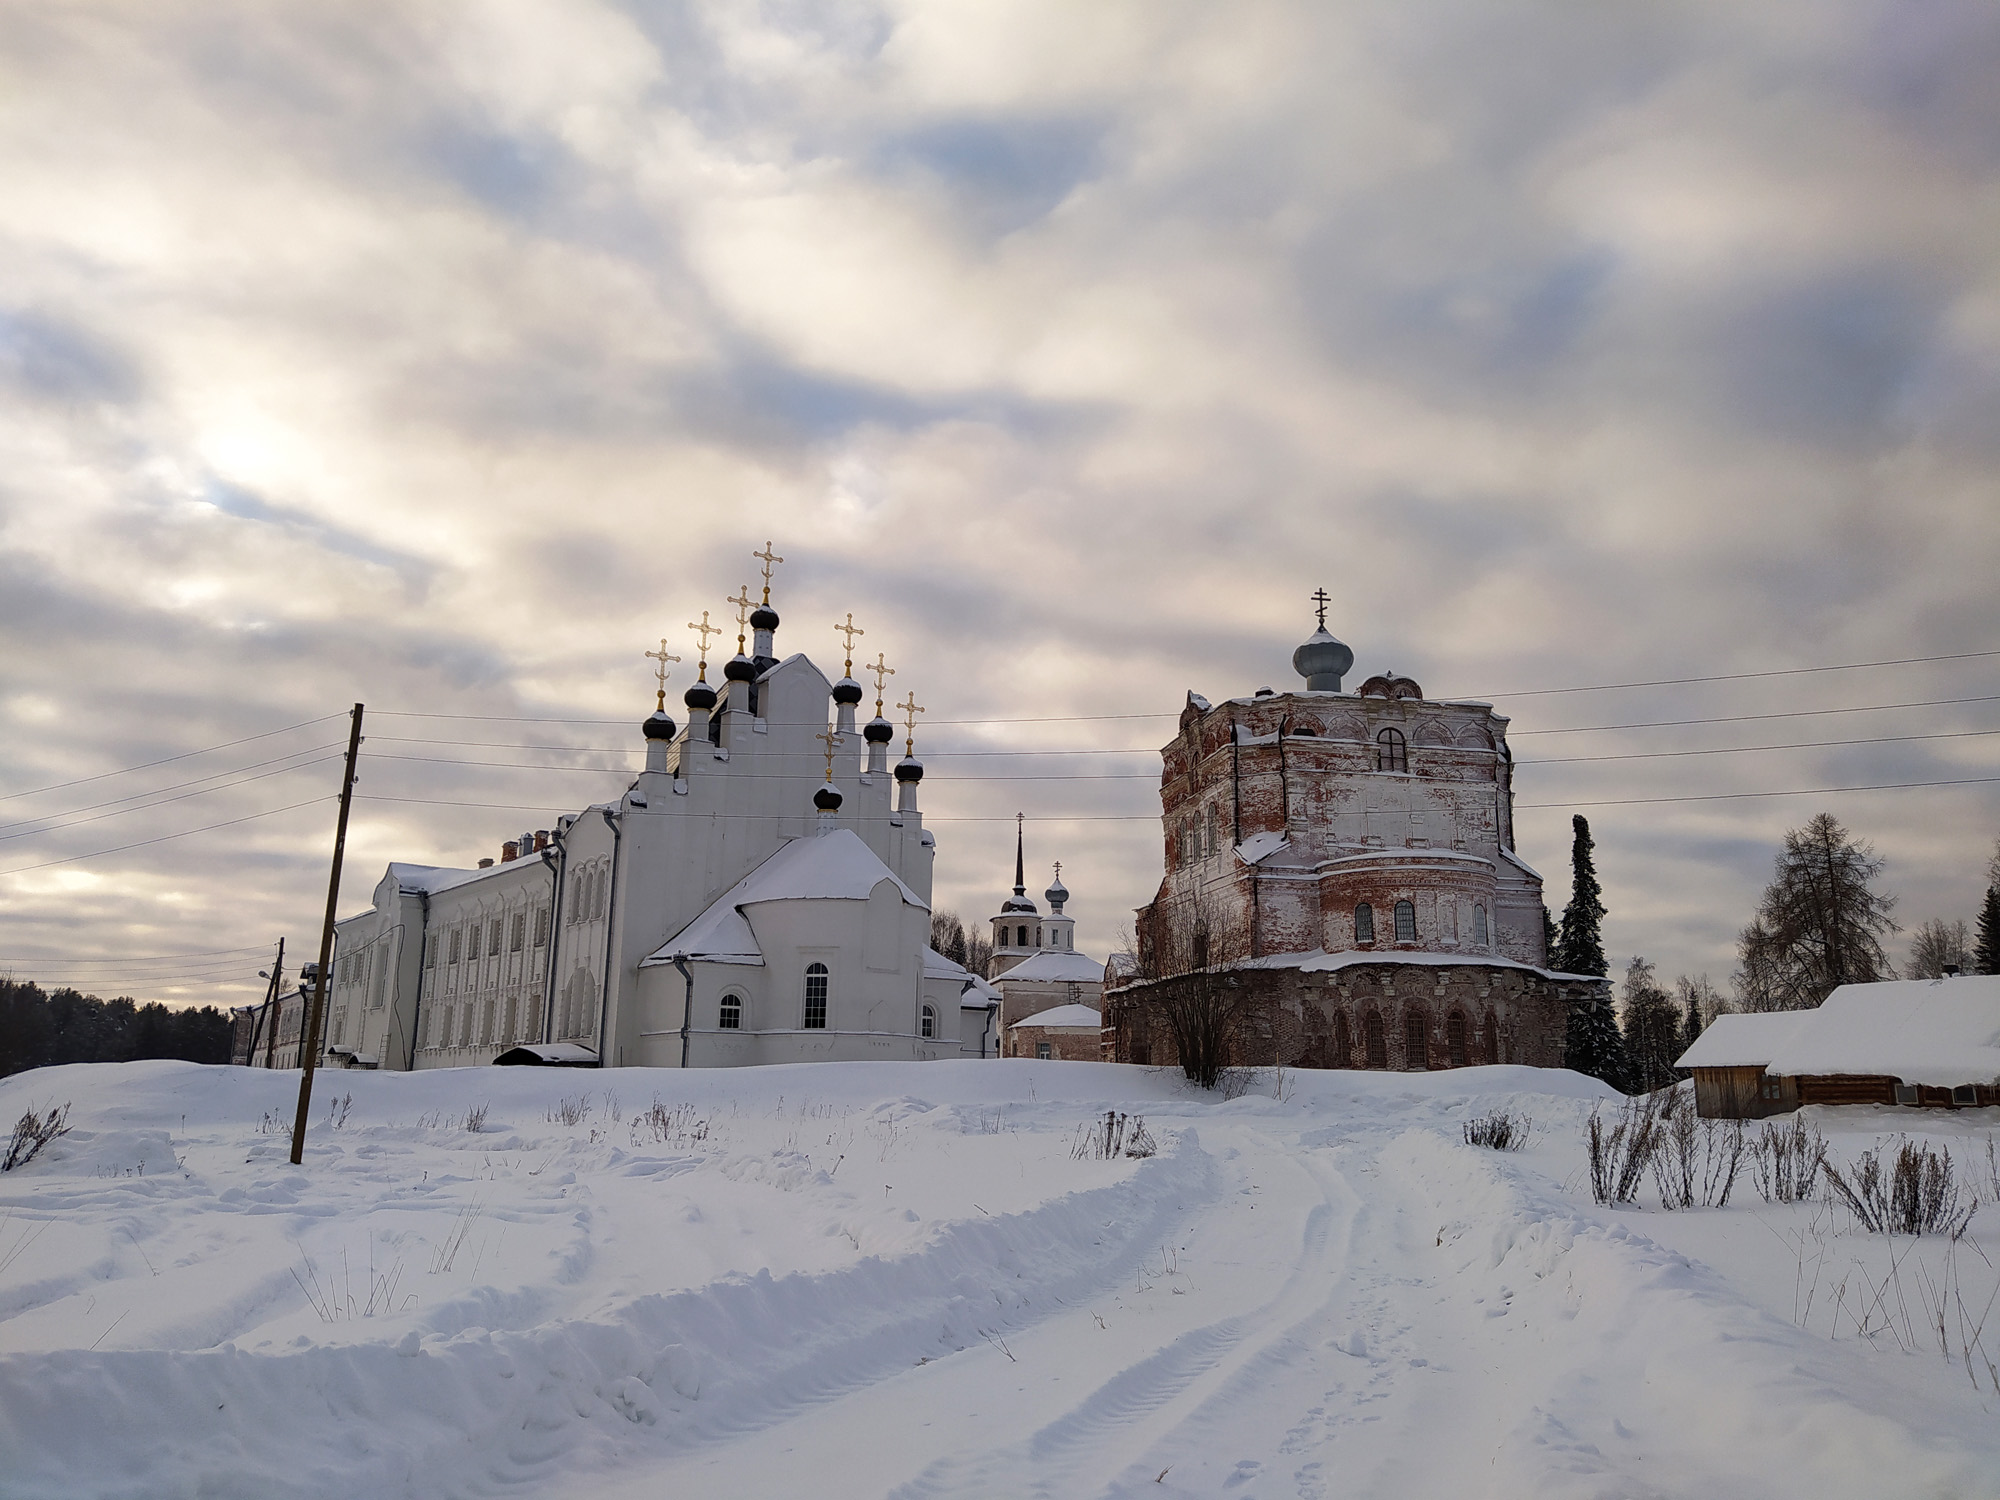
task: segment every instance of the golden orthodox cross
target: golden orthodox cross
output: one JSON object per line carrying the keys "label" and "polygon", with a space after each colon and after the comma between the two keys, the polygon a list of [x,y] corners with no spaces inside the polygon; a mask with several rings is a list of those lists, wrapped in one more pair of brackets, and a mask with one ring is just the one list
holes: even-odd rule
{"label": "golden orthodox cross", "polygon": [[826,779],[829,784],[833,781],[833,762],[840,738],[830,726],[814,737],[825,744]]}
{"label": "golden orthodox cross", "polygon": [[739,590],[739,596],[733,596],[724,601],[738,606],[739,624],[738,655],[743,655],[745,637],[749,613],[752,607],[747,583]]}
{"label": "golden orthodox cross", "polygon": [[851,677],[853,663],[852,658],[852,644],[855,637],[865,635],[865,630],[852,624],[851,610],[847,615],[845,624],[837,624],[833,627],[836,632],[844,635],[846,639],[845,651],[846,659],[844,675]]}
{"label": "golden orthodox cross", "polygon": [[896,706],[905,713],[907,726],[906,755],[913,758],[913,740],[916,715],[926,711],[923,707],[917,704],[912,690],[906,697],[906,701]]}
{"label": "golden orthodox cross", "polygon": [[769,605],[769,590],[774,564],[785,562],[784,558],[775,554],[771,541],[767,540],[765,549],[761,552],[753,551],[751,555],[755,558],[761,558],[763,562],[763,604]]}
{"label": "golden orthodox cross", "polygon": [[865,665],[865,669],[875,673],[877,691],[876,708],[876,716],[881,718],[883,707],[883,695],[886,676],[895,674],[895,669],[888,667],[885,660],[885,653],[878,651],[877,663]]}
{"label": "golden orthodox cross", "polygon": [[647,658],[657,660],[658,697],[656,711],[664,712],[664,690],[669,675],[667,663],[679,663],[682,658],[667,652],[667,639],[661,638],[659,650],[644,653]]}
{"label": "golden orthodox cross", "polygon": [[700,625],[690,621],[686,627],[698,634],[700,641],[700,679],[705,682],[705,660],[709,636],[722,633],[721,628],[710,625],[708,610],[703,610]]}
{"label": "golden orthodox cross", "polygon": [[1326,609],[1332,598],[1322,587],[1317,589],[1311,597],[1316,604],[1319,629],[1323,630],[1325,626]]}

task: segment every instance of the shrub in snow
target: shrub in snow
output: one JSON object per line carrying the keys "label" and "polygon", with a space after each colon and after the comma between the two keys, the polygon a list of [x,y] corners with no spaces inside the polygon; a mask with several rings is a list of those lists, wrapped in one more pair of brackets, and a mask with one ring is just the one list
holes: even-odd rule
{"label": "shrub in snow", "polygon": [[572,1098],[563,1098],[545,1115],[549,1122],[573,1128],[581,1124],[591,1112],[588,1095]]}
{"label": "shrub in snow", "polygon": [[1701,1119],[1684,1091],[1672,1093],[1659,1130],[1652,1167],[1663,1205],[1670,1210],[1696,1206],[1726,1207],[1747,1150],[1742,1120]]}
{"label": "shrub in snow", "polygon": [[1832,1193],[1866,1229],[1873,1233],[1941,1234],[1955,1240],[1964,1234],[1978,1206],[1976,1197],[1962,1190],[1947,1147],[1936,1148],[1904,1139],[1896,1153],[1893,1165],[1885,1177],[1881,1160],[1887,1149],[1865,1152],[1844,1172],[1829,1160],[1820,1168]]}
{"label": "shrub in snow", "polygon": [[1145,1158],[1155,1154],[1157,1145],[1147,1130],[1142,1116],[1128,1116],[1116,1111],[1107,1111],[1101,1120],[1090,1121],[1079,1127],[1072,1149],[1072,1158],[1076,1160],[1108,1160],[1120,1157]]}
{"label": "shrub in snow", "polygon": [[1627,1100],[1610,1126],[1606,1126],[1601,1109],[1594,1109],[1586,1125],[1590,1176],[1594,1200],[1602,1206],[1635,1202],[1636,1193],[1659,1147],[1672,1090]]}
{"label": "shrub in snow", "polygon": [[1520,1149],[1526,1144],[1532,1129],[1532,1119],[1524,1115],[1516,1116],[1505,1110],[1495,1110],[1482,1117],[1465,1121],[1462,1128],[1465,1142],[1470,1145],[1503,1151]]}
{"label": "shrub in snow", "polygon": [[1808,1126],[1796,1115],[1785,1123],[1766,1124],[1761,1135],[1751,1143],[1751,1154],[1761,1194],[1766,1202],[1791,1203],[1809,1199],[1827,1153],[1827,1143],[1817,1126]]}
{"label": "shrub in snow", "polygon": [[31,1161],[50,1141],[68,1132],[67,1117],[71,1105],[67,1103],[60,1107],[52,1107],[42,1114],[30,1108],[15,1125],[4,1160],[0,1160],[0,1171],[8,1171]]}

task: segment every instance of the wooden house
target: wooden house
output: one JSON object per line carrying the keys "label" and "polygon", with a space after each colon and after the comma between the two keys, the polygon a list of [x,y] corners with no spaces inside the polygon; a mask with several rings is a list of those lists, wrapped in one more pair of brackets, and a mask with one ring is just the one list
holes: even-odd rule
{"label": "wooden house", "polygon": [[1682,1056],[1677,1065],[1694,1073],[1698,1114],[1710,1117],[1755,1118],[1808,1105],[1863,1104],[1942,1108],[2000,1106],[2000,975],[1843,985],[1814,1011],[1721,1016]]}

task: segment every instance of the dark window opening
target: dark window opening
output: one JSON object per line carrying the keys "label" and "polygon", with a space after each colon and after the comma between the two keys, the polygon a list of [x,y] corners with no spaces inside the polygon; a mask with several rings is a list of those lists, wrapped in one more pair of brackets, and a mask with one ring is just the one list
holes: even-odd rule
{"label": "dark window opening", "polygon": [[803,1022],[803,1029],[825,1029],[827,1025],[827,1010],[829,971],[824,964],[815,962],[806,968]]}
{"label": "dark window opening", "polygon": [[1364,1038],[1367,1068],[1386,1069],[1388,1065],[1385,1032],[1380,1016],[1371,1013],[1364,1020]]}
{"label": "dark window opening", "polygon": [[741,1025],[742,1011],[742,998],[734,994],[726,994],[721,997],[719,1011],[718,1024],[721,1029],[739,1029]]}
{"label": "dark window opening", "polygon": [[1427,1028],[1424,1018],[1417,1015],[1406,1016],[1405,1027],[1406,1068],[1410,1070],[1424,1070],[1428,1068],[1428,1051]]}
{"label": "dark window opening", "polygon": [[920,1026],[922,1038],[935,1038],[936,1031],[937,1012],[933,1006],[926,1004],[921,1008],[921,1019]]}
{"label": "dark window opening", "polygon": [[1373,942],[1375,936],[1372,906],[1365,902],[1357,905],[1354,912],[1355,936],[1358,943]]}
{"label": "dark window opening", "polygon": [[1417,937],[1413,903],[1404,899],[1396,903],[1394,909],[1395,938],[1399,942],[1415,942]]}
{"label": "dark window opening", "polygon": [[1462,1014],[1454,1013],[1447,1018],[1447,1043],[1449,1059],[1453,1067],[1467,1066],[1469,1060],[1465,1019]]}
{"label": "dark window opening", "polygon": [[1407,772],[1407,748],[1405,738],[1401,732],[1393,728],[1385,728],[1377,735],[1377,771]]}

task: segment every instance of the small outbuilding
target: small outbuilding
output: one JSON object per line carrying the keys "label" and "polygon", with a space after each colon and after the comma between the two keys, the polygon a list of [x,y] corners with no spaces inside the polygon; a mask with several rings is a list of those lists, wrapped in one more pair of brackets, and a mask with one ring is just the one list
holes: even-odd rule
{"label": "small outbuilding", "polygon": [[1720,1017],[1681,1057],[1677,1065],[1694,1073],[1698,1112],[1704,1116],[1754,1118],[1807,1105],[1867,1104],[1954,1108],[2000,1105],[2000,975],[1842,985],[1817,1010]]}
{"label": "small outbuilding", "polygon": [[1101,1012],[1083,1004],[1065,1004],[1039,1012],[1011,1027],[1009,1054],[1013,1056],[1064,1060],[1097,1061],[1102,1057]]}

